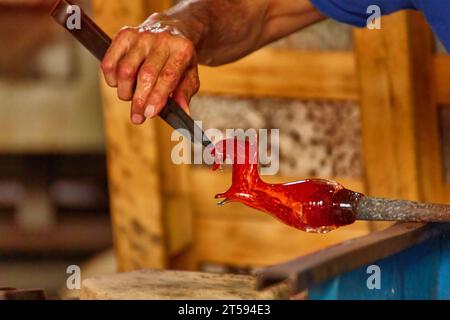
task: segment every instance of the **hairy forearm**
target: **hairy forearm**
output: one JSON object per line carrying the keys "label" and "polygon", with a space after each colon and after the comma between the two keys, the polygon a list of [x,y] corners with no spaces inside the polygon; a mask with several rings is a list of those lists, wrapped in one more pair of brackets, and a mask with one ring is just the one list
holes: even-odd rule
{"label": "hairy forearm", "polygon": [[148,25],[157,22],[166,22],[192,41],[196,47],[199,63],[209,65],[218,65],[234,61],[248,54],[269,43],[322,19],[322,15],[315,10],[308,0],[186,0],[165,12],[153,15],[144,23]]}

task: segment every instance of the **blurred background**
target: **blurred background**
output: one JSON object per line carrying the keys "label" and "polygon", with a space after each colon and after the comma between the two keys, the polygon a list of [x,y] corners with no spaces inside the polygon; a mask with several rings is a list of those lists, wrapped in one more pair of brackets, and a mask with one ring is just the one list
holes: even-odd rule
{"label": "blurred background", "polygon": [[[31,1],[0,1],[0,41],[2,45],[0,56],[0,107],[2,111],[0,118],[0,252],[0,286],[10,286],[22,288],[44,287],[51,294],[55,294],[65,282],[67,266],[81,263],[101,251],[111,247],[112,241],[110,224],[104,139],[100,99],[97,62],[52,21],[49,14],[53,1]],[[89,6],[88,0],[82,4]]]}
{"label": "blurred background", "polygon": [[[95,265],[99,273],[116,271],[116,264],[112,250],[112,228],[110,220],[106,147],[102,113],[101,92],[98,74],[98,63],[48,16],[53,0],[0,0],[0,129],[0,287],[43,288],[54,297],[61,295],[67,278],[66,269],[68,265]],[[213,89],[214,75],[203,69],[205,88],[192,104],[193,117],[205,121],[205,127],[226,129],[230,127],[245,128],[281,128],[281,177],[336,177],[357,191],[367,191],[364,160],[362,154],[361,101],[352,95],[336,98],[302,95],[254,93],[254,87],[249,85],[247,94]],[[316,250],[324,246],[377,230],[376,225],[361,223],[323,240],[316,237],[304,236],[250,210],[239,212],[251,226],[245,231],[228,222],[223,222],[223,238],[211,231],[212,224],[222,220],[207,216],[206,211],[216,213],[211,195],[223,190],[212,188],[211,194],[200,200],[194,195],[192,214],[187,223],[195,226],[186,241],[194,242],[198,259],[195,266],[207,271],[250,272],[254,268]],[[289,52],[294,58],[297,53],[308,52],[319,55],[338,53],[351,54],[355,49],[353,28],[328,20],[286,38],[270,46],[265,52]],[[444,142],[450,139],[450,113],[444,107],[439,113],[439,131],[442,138],[442,156],[445,175],[450,182],[450,144]],[[270,259],[260,258],[261,248],[267,245],[262,238],[277,239],[275,235],[284,235],[293,244],[274,243]],[[235,259],[223,258],[216,247],[210,255],[209,245],[230,242],[223,252]],[[92,14],[93,7],[89,0],[76,1]],[[191,179],[209,181],[199,170],[191,174]],[[245,239],[253,251],[243,251],[240,239]],[[436,40],[435,54],[443,54],[443,47]],[[134,262],[133,268],[148,266],[143,261]],[[181,250],[191,246],[182,245],[173,255],[179,258]],[[183,265],[178,258],[168,268]],[[270,67],[272,55],[263,61]],[[262,239],[253,235],[256,227]],[[288,77],[279,81],[289,83],[292,79]],[[98,0],[96,12],[102,12]],[[196,221],[196,207],[201,209]],[[226,69],[231,75],[237,69]],[[359,92],[356,83],[352,91]],[[351,86],[356,81],[347,79]],[[258,56],[260,62],[266,56]],[[198,206],[197,201],[206,201]]]}

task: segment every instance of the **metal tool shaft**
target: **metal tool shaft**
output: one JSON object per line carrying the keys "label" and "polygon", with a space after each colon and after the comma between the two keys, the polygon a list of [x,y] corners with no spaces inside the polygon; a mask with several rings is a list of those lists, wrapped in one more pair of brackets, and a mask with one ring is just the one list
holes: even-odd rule
{"label": "metal tool shaft", "polygon": [[357,220],[388,221],[419,222],[450,222],[450,205],[433,204],[421,203],[403,200],[391,200],[379,198],[363,197],[358,202],[356,209],[357,214],[356,217]]}

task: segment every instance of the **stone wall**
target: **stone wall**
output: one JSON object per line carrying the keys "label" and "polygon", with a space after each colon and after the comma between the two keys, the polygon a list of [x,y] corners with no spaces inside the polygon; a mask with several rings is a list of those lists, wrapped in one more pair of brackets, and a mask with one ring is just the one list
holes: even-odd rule
{"label": "stone wall", "polygon": [[[281,164],[280,168],[281,174],[288,175],[326,177],[333,176],[358,178],[362,176],[361,143],[359,108],[357,104],[348,102],[318,101],[305,101],[281,99],[245,99],[233,97],[204,96],[195,98],[192,103],[193,115],[198,119],[203,120],[207,128],[275,128],[280,129]],[[275,49],[305,50],[352,51],[353,43],[351,28],[347,26],[330,20],[326,20],[278,41],[270,46]]]}
{"label": "stone wall", "polygon": [[205,129],[211,128],[226,129],[239,128],[246,129],[251,128],[280,129],[280,172],[284,175],[326,177],[334,176],[345,177],[360,177],[362,169],[360,149],[360,131],[359,108],[355,103],[341,103],[322,101],[306,101],[279,99],[245,99],[232,97],[203,96],[194,98],[192,104],[193,117],[203,121]]}

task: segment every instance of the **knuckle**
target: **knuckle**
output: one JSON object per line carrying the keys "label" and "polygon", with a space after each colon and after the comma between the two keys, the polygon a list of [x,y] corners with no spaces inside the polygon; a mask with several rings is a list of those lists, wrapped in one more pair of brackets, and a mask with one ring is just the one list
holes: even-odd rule
{"label": "knuckle", "polygon": [[101,67],[105,74],[106,73],[112,73],[110,72],[114,71],[114,67],[115,67],[113,63],[108,60],[103,60],[101,64]]}
{"label": "knuckle", "polygon": [[157,74],[156,69],[151,66],[142,66],[142,67],[139,73],[139,81],[146,83],[150,83],[153,82],[156,77]]}
{"label": "knuckle", "polygon": [[193,55],[195,48],[192,42],[189,40],[185,38],[179,37],[178,39],[177,37],[178,44],[180,51],[186,54]]}
{"label": "knuckle", "polygon": [[128,63],[122,63],[124,64],[120,64],[118,70],[118,77],[121,79],[128,79],[133,77],[135,73],[135,69],[134,66]]}
{"label": "knuckle", "polygon": [[170,35],[167,34],[167,32],[161,32],[159,33],[149,33],[154,41],[159,45],[166,45],[170,40]]}
{"label": "knuckle", "polygon": [[175,64],[180,67],[189,65],[193,57],[193,56],[192,52],[181,50],[175,56]]}
{"label": "knuckle", "polygon": [[170,65],[172,70],[177,70],[177,71],[182,73],[186,71],[186,68],[189,63],[189,61],[187,60],[185,55],[178,55],[174,56],[172,61]]}
{"label": "knuckle", "polygon": [[141,42],[146,42],[153,41],[155,37],[154,33],[148,32],[141,32],[138,37],[138,41]]}
{"label": "knuckle", "polygon": [[134,33],[134,31],[135,31],[133,27],[126,26],[124,27],[119,31],[118,35],[119,37],[128,36]]}
{"label": "knuckle", "polygon": [[163,32],[161,32],[157,33],[158,37],[163,40],[165,40],[172,39],[172,35],[169,32],[165,31]]}
{"label": "knuckle", "polygon": [[161,75],[162,79],[163,79],[168,82],[173,82],[177,80],[177,73],[176,68],[170,67],[163,70]]}

